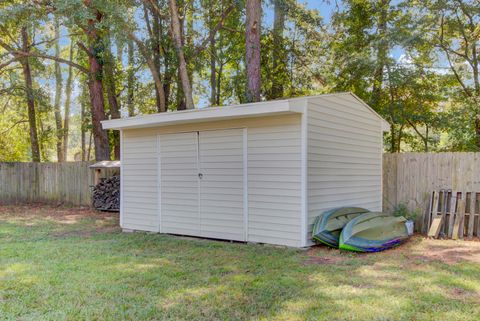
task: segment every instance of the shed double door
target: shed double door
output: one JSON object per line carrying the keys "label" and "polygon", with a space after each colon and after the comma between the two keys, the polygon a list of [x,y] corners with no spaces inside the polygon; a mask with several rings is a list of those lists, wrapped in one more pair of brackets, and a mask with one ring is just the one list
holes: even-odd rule
{"label": "shed double door", "polygon": [[232,240],[245,241],[244,196],[244,145],[242,129],[229,129],[159,135],[160,185],[160,232]]}

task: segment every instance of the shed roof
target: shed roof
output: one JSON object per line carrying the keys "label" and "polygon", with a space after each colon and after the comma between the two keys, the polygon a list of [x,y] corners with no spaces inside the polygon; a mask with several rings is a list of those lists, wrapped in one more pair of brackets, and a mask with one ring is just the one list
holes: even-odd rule
{"label": "shed roof", "polygon": [[91,165],[88,167],[91,168],[97,169],[104,168],[120,168],[120,161],[108,161],[104,160],[106,161],[101,161]]}
{"label": "shed roof", "polygon": [[306,102],[312,98],[319,98],[331,96],[335,96],[340,97],[348,95],[352,96],[382,120],[382,127],[384,131],[388,131],[390,127],[389,123],[385,120],[363,101],[351,92],[345,93],[338,93],[278,100],[219,107],[211,107],[188,110],[159,113],[119,119],[106,120],[101,122],[104,129],[128,129],[152,127],[164,126],[199,122],[203,122],[241,118],[290,114],[300,114],[304,112],[303,106],[300,102]]}

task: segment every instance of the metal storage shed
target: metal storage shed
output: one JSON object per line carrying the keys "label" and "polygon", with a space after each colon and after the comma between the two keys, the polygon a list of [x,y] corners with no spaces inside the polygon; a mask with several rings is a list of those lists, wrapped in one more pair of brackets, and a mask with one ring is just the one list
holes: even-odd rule
{"label": "metal storage shed", "polygon": [[372,210],[382,210],[382,166],[383,132],[389,129],[388,123],[351,92],[316,96],[222,107],[215,107],[148,115],[102,122],[104,129],[118,129],[121,133],[121,201],[120,224],[123,229],[137,230],[303,247],[311,244],[310,233],[313,221],[322,211],[339,206],[362,206]]}

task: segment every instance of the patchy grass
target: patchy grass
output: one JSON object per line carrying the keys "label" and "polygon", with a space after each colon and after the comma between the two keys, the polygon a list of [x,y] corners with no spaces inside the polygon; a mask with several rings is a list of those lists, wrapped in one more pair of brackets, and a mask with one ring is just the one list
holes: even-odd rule
{"label": "patchy grass", "polygon": [[358,254],[327,249],[319,246],[306,251],[248,244],[239,244],[144,233],[120,233],[116,215],[99,213],[83,209],[40,207],[5,207],[0,207],[0,320],[478,320],[480,315],[480,242],[436,241],[416,237],[400,248],[378,254]]}

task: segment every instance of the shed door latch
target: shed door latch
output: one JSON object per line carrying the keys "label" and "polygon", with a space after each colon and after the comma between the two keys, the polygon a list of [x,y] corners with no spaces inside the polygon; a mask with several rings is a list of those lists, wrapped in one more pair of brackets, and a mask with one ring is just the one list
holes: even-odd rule
{"label": "shed door latch", "polygon": [[203,174],[202,173],[198,173],[199,180],[200,179],[204,178],[203,177]]}

